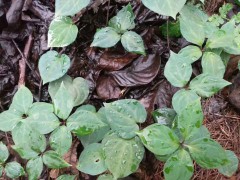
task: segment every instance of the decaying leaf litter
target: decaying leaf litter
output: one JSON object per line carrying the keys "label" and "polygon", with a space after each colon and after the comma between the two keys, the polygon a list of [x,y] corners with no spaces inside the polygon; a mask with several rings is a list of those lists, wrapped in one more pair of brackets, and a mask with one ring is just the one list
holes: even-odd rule
{"label": "decaying leaf litter", "polygon": [[[110,102],[117,99],[128,98],[138,99],[146,108],[150,114],[154,109],[161,107],[171,107],[171,100],[173,95],[178,89],[169,84],[163,75],[163,69],[169,57],[169,49],[175,52],[177,52],[188,43],[182,38],[164,38],[160,33],[159,26],[168,21],[167,17],[158,15],[150,11],[143,6],[140,1],[119,0],[114,1],[102,0],[96,0],[91,3],[87,9],[79,13],[74,17],[77,25],[80,29],[78,39],[72,45],[62,49],[57,50],[69,55],[72,60],[68,74],[72,77],[83,77],[87,79],[91,88],[91,93],[88,104],[89,103],[101,108],[103,102]],[[50,98],[47,91],[47,87],[43,85],[39,75],[37,63],[40,57],[47,49],[47,33],[49,24],[54,15],[54,0],[45,1],[35,0],[20,1],[20,0],[11,1],[0,0],[0,58],[0,107],[1,111],[7,109],[17,88],[20,74],[19,69],[19,61],[23,60],[23,53],[27,58],[27,63],[25,80],[26,84],[34,95],[35,100],[48,102]],[[223,147],[234,151],[239,157],[240,153],[240,140],[239,123],[240,117],[238,113],[240,107],[239,90],[240,86],[239,74],[237,67],[238,56],[232,57],[225,77],[234,84],[213,97],[203,101],[203,105],[205,116],[205,124],[209,129],[213,138],[219,141]],[[105,27],[110,17],[114,16],[118,10],[129,2],[132,4],[136,18],[136,26],[135,31],[142,36],[147,47],[149,55],[145,57],[130,53],[126,53],[120,44],[115,48],[111,48],[106,50],[90,47],[96,28]],[[163,178],[162,169],[162,164],[157,161],[152,155],[147,153],[146,157],[142,163],[138,172],[130,177],[134,179],[159,179]],[[224,179],[224,177],[215,171],[206,170],[196,167],[193,179]],[[68,153],[66,158],[70,161],[74,161],[74,157],[79,155],[82,149],[81,145],[76,140],[71,149],[72,155]],[[207,2],[206,9],[211,14],[225,2],[217,0]],[[44,171],[43,179],[54,178],[61,172],[50,172]],[[9,135],[1,134],[1,141],[12,141]],[[28,44],[29,35],[33,37],[28,52],[24,50]],[[79,174],[82,179],[95,179],[85,174]],[[198,74],[200,65],[196,63],[194,67],[195,74]],[[63,171],[74,173],[75,169],[71,168]],[[239,170],[233,178],[238,179],[240,178]],[[146,124],[150,124],[154,121],[149,117]],[[15,156],[12,150],[11,159]],[[18,159],[20,163],[22,159]]]}

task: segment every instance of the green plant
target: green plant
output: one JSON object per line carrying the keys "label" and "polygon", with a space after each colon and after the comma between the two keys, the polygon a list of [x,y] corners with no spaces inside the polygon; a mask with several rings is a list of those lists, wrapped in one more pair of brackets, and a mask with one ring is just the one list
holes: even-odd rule
{"label": "green plant", "polygon": [[135,25],[134,21],[135,17],[132,8],[130,4],[128,4],[128,5],[122,8],[117,14],[117,15],[110,19],[108,23],[109,27],[107,27],[97,30],[96,34],[94,35],[94,39],[91,45],[91,46],[95,46],[104,48],[108,48],[114,46],[114,44],[115,46],[120,39],[123,46],[127,51],[145,55],[145,50],[143,42],[141,36],[134,32],[129,30],[136,28],[135,27]]}

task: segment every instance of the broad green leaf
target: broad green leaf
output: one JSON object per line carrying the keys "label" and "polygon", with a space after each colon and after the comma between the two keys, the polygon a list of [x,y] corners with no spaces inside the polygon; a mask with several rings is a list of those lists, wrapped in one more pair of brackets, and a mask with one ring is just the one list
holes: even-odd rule
{"label": "broad green leaf", "polygon": [[19,113],[15,111],[11,110],[9,110],[2,112],[0,115],[0,130],[6,132],[11,131],[22,119],[22,115]]}
{"label": "broad green leaf", "polygon": [[60,17],[54,18],[49,27],[48,36],[48,47],[64,47],[69,45],[74,42],[77,36],[78,32],[78,27],[73,23],[71,18],[69,17],[64,16]]}
{"label": "broad green leaf", "polygon": [[202,126],[203,117],[203,113],[202,110],[200,96],[198,99],[190,103],[178,114],[177,121],[177,125],[184,139],[188,137],[195,128],[199,128],[198,129]]}
{"label": "broad green leaf", "polygon": [[53,131],[50,136],[49,138],[49,142],[52,149],[56,151],[58,154],[63,155],[66,153],[67,153],[71,146],[72,142],[72,137],[71,133],[67,128],[66,126],[60,126],[60,127]]}
{"label": "broad green leaf", "polygon": [[96,108],[92,105],[86,104],[88,105],[83,105],[76,109],[75,113],[79,111],[88,111],[94,113],[96,113]]}
{"label": "broad green leaf", "polygon": [[103,142],[102,142],[105,155],[105,161],[106,165],[109,170],[113,175],[115,179],[125,177],[133,173],[138,169],[139,165],[143,158],[144,154],[144,148],[139,138],[137,137],[127,140],[121,138],[116,134],[110,134],[104,138]]}
{"label": "broad green leaf", "polygon": [[183,58],[184,58],[186,62],[190,63],[190,64],[195,62],[196,61],[200,58],[201,58],[202,54],[202,52],[200,48],[196,46],[190,45],[182,49],[181,50],[178,54]]}
{"label": "broad green leaf", "polygon": [[77,175],[62,175],[58,177],[57,180],[75,180],[76,176]]}
{"label": "broad green leaf", "polygon": [[192,68],[191,64],[184,60],[186,59],[183,57],[171,51],[170,53],[170,57],[165,67],[164,71],[164,75],[170,83],[174,86],[179,87],[183,87],[187,84],[191,77],[192,73]]}
{"label": "broad green leaf", "polygon": [[135,23],[134,22],[135,16],[133,12],[131,4],[129,3],[128,5],[124,7],[118,12],[116,16],[115,16],[109,20],[109,26],[117,30],[119,31],[117,32],[125,32],[126,30],[130,30],[134,28],[135,27]]}
{"label": "broad green leaf", "polygon": [[220,90],[226,86],[230,85],[231,83],[228,82],[223,79],[213,76],[206,74],[200,74],[200,75],[194,78],[190,83],[190,89],[195,92],[199,95],[203,97],[209,97],[216,93]]}
{"label": "broad green leaf", "polygon": [[172,130],[166,126],[158,124],[153,124],[138,132],[137,133],[137,134],[141,139],[142,142],[147,149],[157,155],[165,155],[170,154],[176,151],[179,147],[179,140],[178,138]]}
{"label": "broad green leaf", "polygon": [[43,164],[42,157],[37,157],[37,158],[29,160],[26,166],[26,170],[28,175],[28,180],[37,180],[40,176],[43,170]]}
{"label": "broad green leaf", "polygon": [[172,105],[175,111],[179,114],[183,111],[182,110],[190,104],[200,98],[199,97],[194,91],[182,89],[180,90],[174,94],[173,98],[172,99]]}
{"label": "broad green leaf", "polygon": [[4,163],[8,158],[9,156],[9,152],[7,146],[1,142],[0,143],[0,165]]}
{"label": "broad green leaf", "polygon": [[180,12],[180,29],[183,36],[186,40],[197,45],[202,46],[203,43],[205,39],[205,23],[207,20],[206,15],[195,6],[185,5]]}
{"label": "broad green leaf", "polygon": [[104,104],[105,108],[105,114],[107,118],[107,120],[111,129],[117,132],[119,136],[126,139],[130,139],[137,135],[134,133],[140,129],[136,123],[142,123],[146,120],[147,114],[145,108],[136,100],[130,99],[126,99],[124,100],[120,100],[110,103],[106,103]]}
{"label": "broad green leaf", "polygon": [[168,126],[169,127],[171,127],[174,120],[176,116],[176,114],[175,110],[168,108],[161,108],[163,109],[158,109],[153,112],[152,113],[154,119],[156,123],[157,123]]}
{"label": "broad green leaf", "polygon": [[175,22],[168,22],[164,23],[161,27],[160,25],[160,31],[163,36],[167,38],[167,37],[174,38],[179,38],[181,36],[180,27],[180,23],[178,20]]}
{"label": "broad green leaf", "polygon": [[32,105],[33,101],[33,96],[29,89],[24,86],[21,86],[16,93],[13,98],[12,103],[9,109],[15,112],[17,111],[18,112],[22,114],[27,114],[28,111]]}
{"label": "broad green leaf", "polygon": [[32,149],[31,148],[28,144],[28,146],[22,145],[23,146],[18,145],[14,145],[12,146],[11,146],[13,150],[17,152],[21,158],[28,160],[38,157],[39,153]]}
{"label": "broad green leaf", "polygon": [[53,105],[48,103],[40,102],[37,102],[33,103],[32,107],[29,109],[28,114],[30,116],[37,113],[41,112],[42,113],[53,113],[54,111]]}
{"label": "broad green leaf", "polygon": [[204,138],[200,139],[196,139],[198,140],[192,142],[187,146],[189,150],[192,157],[197,163],[199,165],[203,168],[210,169],[218,168],[221,166],[225,165],[229,162],[225,151],[221,146],[220,144],[213,140],[208,138]]}
{"label": "broad green leaf", "polygon": [[1,178],[4,168],[4,167],[0,165],[0,176]]}
{"label": "broad green leaf", "polygon": [[104,153],[102,144],[97,143],[93,143],[93,144],[88,145],[83,151],[80,156],[79,159],[77,166],[77,169],[82,172],[88,174],[95,176],[104,172],[108,169],[107,168],[105,164]]}
{"label": "broad green leaf", "polygon": [[15,144],[16,145],[19,147],[24,147],[22,148],[27,149],[29,148],[39,153],[44,152],[46,148],[46,139],[44,135],[42,135],[37,131],[32,129],[27,120],[27,119],[23,121],[17,124],[17,125],[12,131],[12,137]]}
{"label": "broad green leaf", "polygon": [[184,142],[184,144],[188,144],[198,139],[206,138],[210,138],[210,133],[206,127],[202,125],[200,128],[193,128],[193,130],[191,132],[186,138]]}
{"label": "broad green leaf", "polygon": [[223,78],[225,71],[225,66],[220,56],[212,52],[205,52],[202,59],[201,64],[202,62],[203,73],[206,74],[207,74],[221,78]]}
{"label": "broad green leaf", "polygon": [[233,151],[227,150],[225,151],[229,160],[229,161],[230,162],[225,165],[218,168],[218,171],[222,174],[228,177],[234,176],[232,175],[237,171],[239,162],[238,159],[238,158]]}
{"label": "broad green leaf", "polygon": [[121,39],[121,35],[118,34],[114,28],[110,27],[105,27],[107,28],[103,28],[99,30],[95,33],[93,43],[92,41],[91,47],[95,47],[108,48],[113,46],[117,44],[117,42]]}
{"label": "broad green leaf", "polygon": [[170,16],[174,18],[175,19],[177,14],[183,7],[186,2],[186,0],[177,0],[179,1],[171,0],[167,0],[169,1],[163,0],[142,0],[142,2],[146,7],[155,12],[161,15]]}
{"label": "broad green leaf", "polygon": [[194,168],[192,160],[188,152],[183,149],[180,149],[168,159],[164,166],[164,176],[166,180],[171,180],[175,179],[182,180],[190,180],[191,176],[192,177],[194,170]]}
{"label": "broad green leaf", "polygon": [[49,168],[55,169],[59,169],[71,166],[71,165],[64,161],[58,153],[54,151],[48,151],[44,153],[43,157],[43,161],[45,165]]}
{"label": "broad green leaf", "polygon": [[145,50],[144,43],[142,37],[136,33],[132,31],[128,31],[124,33],[121,38],[121,42],[124,48],[129,52],[131,52],[139,54],[146,55]]}
{"label": "broad green leaf", "polygon": [[79,136],[84,136],[88,135],[101,128],[107,126],[106,124],[102,122],[100,118],[97,114],[93,112],[85,110],[78,110],[68,118],[67,123],[67,125],[68,129],[74,133]]}
{"label": "broad green leaf", "polygon": [[73,81],[72,78],[70,76],[66,75],[61,78],[57,80],[50,83],[48,89],[50,95],[52,99],[53,99],[61,85],[62,81],[74,100],[74,106],[77,106],[83,103],[87,98],[89,94],[89,87],[86,80],[80,77],[76,78]]}
{"label": "broad green leaf", "polygon": [[173,154],[168,154],[166,155],[155,155],[156,159],[162,162],[166,162],[172,155]]}
{"label": "broad green leaf", "polygon": [[105,174],[98,176],[97,180],[114,180],[114,177],[110,174]]}
{"label": "broad green leaf", "polygon": [[15,162],[9,162],[11,163],[7,163],[5,167],[5,172],[7,176],[8,177],[14,179],[19,177],[25,175],[25,172],[23,168],[19,163]]}
{"label": "broad green leaf", "polygon": [[57,116],[62,119],[66,120],[69,116],[74,106],[74,100],[70,93],[69,92],[66,88],[66,87],[63,82],[62,83],[56,94],[53,99],[54,107],[54,111]]}
{"label": "broad green leaf", "polygon": [[90,2],[90,0],[67,0],[69,1],[63,0],[56,0],[55,3],[55,16],[72,16],[79,12],[79,11],[87,6]]}
{"label": "broad green leaf", "polygon": [[70,66],[70,60],[68,56],[63,54],[64,55],[58,55],[58,52],[54,51],[48,51],[48,52],[42,55],[39,61],[39,65],[38,65],[41,77],[43,79],[43,83],[45,84],[49,82],[53,81],[62,77],[66,73]]}

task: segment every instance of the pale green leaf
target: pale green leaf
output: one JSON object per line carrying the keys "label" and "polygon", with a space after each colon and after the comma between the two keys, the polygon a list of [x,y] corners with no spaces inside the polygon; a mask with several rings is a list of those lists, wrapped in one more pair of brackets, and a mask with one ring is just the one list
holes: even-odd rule
{"label": "pale green leaf", "polygon": [[179,180],[190,180],[193,174],[194,170],[194,168],[192,160],[188,152],[183,149],[180,149],[168,159],[164,166],[164,171],[163,169],[165,179],[168,180],[178,179]]}
{"label": "pale green leaf", "polygon": [[68,1],[64,0],[56,0],[55,3],[55,16],[72,16],[77,13],[82,9],[86,7],[90,2],[90,0],[66,0]]}
{"label": "pale green leaf", "polygon": [[192,142],[187,146],[193,159],[197,162],[197,164],[204,168],[209,169],[219,168],[219,167],[227,164],[228,162],[228,158],[225,151],[221,146],[220,144],[213,140],[208,138],[204,138],[200,139],[196,139],[198,140]]}
{"label": "pale green leaf", "polygon": [[54,18],[49,27],[48,34],[48,47],[64,47],[69,45],[74,42],[77,36],[78,32],[78,27],[74,24],[73,23],[71,18],[66,16],[64,16],[60,17]]}
{"label": "pale green leaf", "polygon": [[66,175],[62,175],[57,178],[57,180],[75,180],[76,176],[77,175],[68,175],[64,174]]}
{"label": "pale green leaf", "polygon": [[40,176],[43,170],[43,164],[42,157],[37,157],[37,158],[29,160],[26,166],[26,170],[28,174],[28,180],[35,180],[39,179]]}
{"label": "pale green leaf", "polygon": [[7,163],[5,167],[5,172],[7,176],[8,177],[14,179],[19,177],[25,175],[25,172],[23,168],[19,163],[15,162],[9,162],[11,163]]}
{"label": "pale green leaf", "polygon": [[117,44],[117,42],[121,39],[121,35],[118,34],[114,28],[110,27],[105,27],[107,28],[103,28],[99,30],[98,30],[94,36],[94,39],[91,45],[91,47],[97,47],[108,48],[113,46]]}
{"label": "pale green leaf", "polygon": [[239,162],[238,159],[238,158],[234,152],[229,150],[227,150],[225,151],[229,160],[229,161],[230,162],[225,165],[218,168],[218,171],[222,174],[228,177],[234,176],[232,175],[237,171]]}
{"label": "pale green leaf", "polygon": [[223,78],[225,71],[225,66],[220,56],[212,52],[205,52],[202,59],[201,63],[202,63],[203,72],[204,74],[208,74],[216,77]]}
{"label": "pale green leaf", "polygon": [[104,138],[103,142],[102,142],[105,155],[105,162],[108,169],[113,175],[115,179],[125,177],[133,173],[138,169],[139,165],[143,158],[144,154],[144,148],[139,138],[138,137],[128,140],[123,139],[117,136],[117,134],[110,134]]}
{"label": "pale green leaf", "polygon": [[124,33],[121,38],[121,42],[124,48],[129,52],[131,52],[139,54],[146,55],[145,50],[144,43],[142,37],[136,33],[132,31],[128,31]]}
{"label": "pale green leaf", "polygon": [[69,116],[74,106],[74,100],[70,93],[69,92],[66,88],[66,87],[62,81],[61,85],[53,99],[54,107],[54,111],[57,116],[62,119],[66,120]]}
{"label": "pale green leaf", "polygon": [[40,102],[37,102],[33,103],[32,107],[29,109],[28,114],[30,116],[37,113],[41,112],[42,113],[53,113],[54,111],[53,105],[48,103]]}
{"label": "pale green leaf", "polygon": [[175,54],[175,53],[171,51],[170,53],[170,57],[165,67],[164,71],[164,75],[170,83],[174,86],[179,87],[183,87],[187,84],[191,77],[192,73],[192,68],[191,64],[186,61],[181,55]]}
{"label": "pale green leaf", "polygon": [[48,151],[44,153],[43,157],[43,161],[45,165],[49,168],[54,169],[59,169],[71,166],[71,165],[64,161],[64,159],[62,159],[62,158],[57,152],[53,151]]}
{"label": "pale green leaf", "polygon": [[186,138],[184,142],[184,144],[188,144],[198,139],[206,138],[210,138],[210,133],[206,127],[202,125],[200,128],[193,128],[193,130],[191,132]]}
{"label": "pale green leaf", "polygon": [[142,0],[142,2],[146,7],[155,12],[161,15],[170,16],[174,18],[175,19],[177,14],[183,7],[186,2],[186,0],[177,0],[179,1],[171,0]]}
{"label": "pale green leaf", "polygon": [[173,98],[172,99],[172,104],[175,111],[179,114],[181,113],[183,109],[184,109],[190,104],[200,98],[199,97],[194,91],[182,89],[180,90],[174,94]]}
{"label": "pale green leaf", "polygon": [[31,148],[28,144],[28,146],[24,145],[20,146],[22,145],[15,145],[11,146],[13,150],[17,152],[21,158],[28,160],[31,159],[38,157],[39,153],[32,149]]}
{"label": "pale green leaf", "polygon": [[190,45],[182,49],[181,50],[178,54],[181,57],[185,59],[185,62],[190,63],[190,64],[195,62],[196,61],[202,56],[202,52],[200,48],[196,46]]}
{"label": "pale green leaf", "polygon": [[50,136],[49,138],[49,142],[52,149],[56,151],[58,154],[63,155],[66,153],[67,153],[71,146],[72,142],[72,137],[71,133],[67,128],[66,126],[60,126],[60,127],[53,131]]}
{"label": "pale green leaf", "polygon": [[114,180],[114,177],[110,174],[105,174],[98,176],[97,180]]}
{"label": "pale green leaf", "polygon": [[190,89],[195,92],[199,95],[203,97],[209,97],[216,93],[220,90],[226,86],[230,85],[231,83],[228,82],[223,79],[213,76],[206,74],[201,74],[193,79],[190,83]]}
{"label": "pale green leaf", "polygon": [[104,153],[102,144],[96,143],[94,143],[89,145],[85,148],[84,149],[79,158],[78,164],[77,165],[77,169],[82,172],[88,174],[95,176],[104,172],[108,169],[107,168],[105,164]]}
{"label": "pale green leaf", "polygon": [[165,155],[170,154],[176,151],[179,147],[179,139],[171,129],[164,125],[157,124],[153,124],[138,132],[137,133],[145,147],[150,151],[157,155]]}
{"label": "pale green leaf", "polygon": [[0,143],[0,165],[4,163],[8,158],[9,156],[9,152],[7,146],[1,142]]}
{"label": "pale green leaf", "polygon": [[0,130],[6,132],[11,131],[22,119],[22,114],[17,112],[18,111],[9,110],[7,111],[5,111],[0,114]]}
{"label": "pale green leaf", "polygon": [[28,111],[32,105],[33,101],[33,96],[29,89],[24,86],[21,86],[16,93],[13,98],[12,103],[9,109],[15,112],[17,111],[18,112],[22,114],[27,114],[28,112]]}
{"label": "pale green leaf", "polygon": [[62,55],[58,55],[58,52],[54,51],[48,51],[48,52],[42,55],[39,61],[38,67],[39,67],[40,74],[44,84],[55,80],[60,78],[65,75],[70,66],[70,60],[68,56],[63,54]]}

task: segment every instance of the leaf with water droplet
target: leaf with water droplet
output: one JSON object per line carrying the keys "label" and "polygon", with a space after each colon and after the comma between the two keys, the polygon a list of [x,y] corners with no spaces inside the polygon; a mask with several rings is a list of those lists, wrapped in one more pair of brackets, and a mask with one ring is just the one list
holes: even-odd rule
{"label": "leaf with water droplet", "polygon": [[[68,56],[64,54],[60,55],[58,55],[58,52],[54,51],[48,51],[47,53],[43,54],[40,58],[39,63],[38,65],[41,77],[43,81],[43,84],[45,84],[49,82],[51,82],[60,78],[65,75],[65,74],[70,67],[70,60]],[[49,67],[48,65],[49,63]],[[64,73],[63,71],[64,69]]]}

